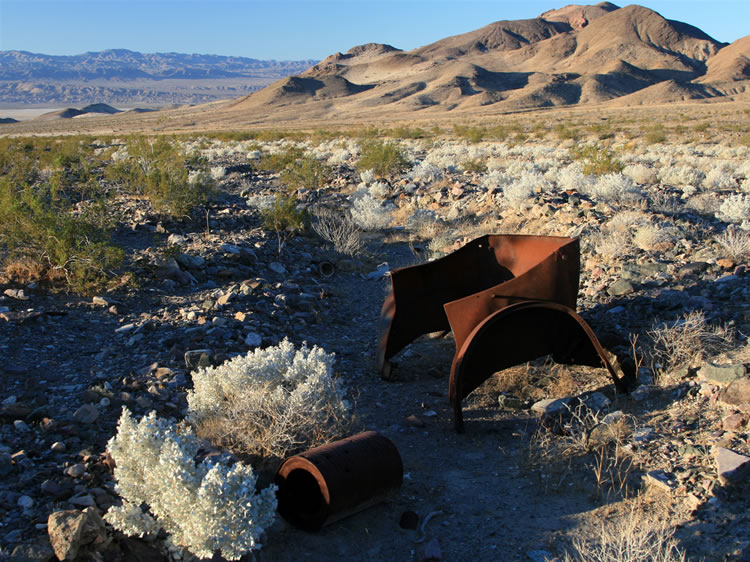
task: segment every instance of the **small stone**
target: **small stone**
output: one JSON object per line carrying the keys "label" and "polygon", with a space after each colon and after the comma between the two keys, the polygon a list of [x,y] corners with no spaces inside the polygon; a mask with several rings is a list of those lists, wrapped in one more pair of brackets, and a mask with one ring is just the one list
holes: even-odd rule
{"label": "small stone", "polygon": [[652,385],[648,385],[642,384],[635,389],[630,395],[631,398],[637,401],[641,401],[649,397],[649,395],[653,392],[654,388]]}
{"label": "small stone", "polygon": [[217,300],[217,304],[221,306],[227,305],[236,295],[235,293],[231,292],[227,292],[219,297]]}
{"label": "small stone", "polygon": [[109,542],[105,525],[101,517],[94,508],[88,507],[83,512],[76,510],[70,510],[54,512],[49,516],[47,527],[51,545],[59,560],[72,560],[80,556],[84,556],[98,550],[103,550]]}
{"label": "small stone", "polygon": [[287,270],[284,265],[278,262],[271,262],[269,265],[269,269],[278,274],[282,275],[287,273]]}
{"label": "small stone", "polygon": [[66,494],[66,489],[55,481],[48,479],[43,482],[40,486],[41,491],[56,498],[60,497]]}
{"label": "small stone", "polygon": [[632,436],[633,440],[638,443],[643,443],[649,441],[653,439],[655,435],[655,431],[653,427],[644,427],[633,431]]}
{"label": "small stone", "polygon": [[531,410],[538,413],[548,415],[552,415],[564,413],[568,411],[567,407],[570,400],[570,398],[564,398],[558,399],[550,398],[538,401],[531,406]]}
{"label": "small stone", "polygon": [[107,307],[111,305],[113,303],[107,299],[103,297],[98,296],[94,296],[92,299],[92,304],[96,305],[97,306]]}
{"label": "small stone", "polygon": [[610,296],[617,297],[625,296],[635,291],[634,286],[630,282],[625,279],[619,279],[612,284],[607,290],[607,292]]}
{"label": "small stone", "polygon": [[498,402],[500,407],[506,409],[512,409],[517,410],[523,408],[523,404],[521,400],[514,396],[505,395],[501,394],[498,398]]}
{"label": "small stone", "polygon": [[115,333],[126,333],[133,330],[136,327],[134,323],[127,323],[115,329]]}
{"label": "small stone", "polygon": [[743,378],[746,374],[746,370],[743,364],[725,365],[716,365],[709,363],[705,363],[700,369],[698,373],[704,380],[718,384],[727,384]]}
{"label": "small stone", "polygon": [[25,301],[30,298],[24,293],[23,289],[9,289],[4,290],[4,294],[12,298]]}
{"label": "small stone", "polygon": [[720,481],[724,484],[733,484],[746,482],[750,474],[750,457],[739,454],[731,450],[721,447],[717,447],[715,454],[717,471]]}
{"label": "small stone", "polygon": [[424,546],[422,554],[421,559],[425,561],[430,560],[442,560],[442,556],[438,540],[434,538],[427,542]]}
{"label": "small stone", "polygon": [[262,336],[254,332],[251,332],[246,335],[244,339],[244,343],[250,348],[259,348],[262,344]]}
{"label": "small stone", "polygon": [[29,544],[20,544],[14,548],[10,556],[9,560],[13,562],[45,562],[51,560],[55,555],[48,541]]}
{"label": "small stone", "polygon": [[744,411],[750,411],[750,378],[745,377],[730,383],[719,395],[718,399],[723,403],[735,406]]}
{"label": "small stone", "polygon": [[68,501],[74,505],[82,507],[96,507],[96,502],[91,494],[85,494],[70,498]]}
{"label": "small stone", "polygon": [[17,431],[21,433],[25,433],[30,431],[30,427],[22,420],[14,420],[13,424],[16,430]]}
{"label": "small stone", "polygon": [[84,404],[75,411],[72,417],[73,421],[83,424],[91,424],[95,422],[99,415],[98,409],[94,406],[90,404]]}
{"label": "small stone", "polygon": [[143,409],[148,409],[152,408],[153,404],[151,400],[146,397],[142,395],[139,395],[136,399],[136,404]]}
{"label": "small stone", "polygon": [[610,406],[611,402],[607,396],[600,392],[593,392],[581,398],[581,400],[585,406],[591,410],[598,412]]}
{"label": "small stone", "polygon": [[196,320],[197,316],[197,315],[196,311],[189,311],[186,316],[187,320],[192,321]]}
{"label": "small stone", "polygon": [[66,446],[64,442],[59,441],[55,441],[51,446],[50,449],[55,452],[62,452],[66,450]]}
{"label": "small stone", "polygon": [[4,476],[8,474],[13,470],[13,466],[12,457],[10,453],[4,452],[0,452],[0,476]]}
{"label": "small stone", "polygon": [[77,463],[65,469],[65,474],[69,476],[74,478],[78,478],[82,476],[86,471],[86,466],[82,463]]}
{"label": "small stone", "polygon": [[241,311],[239,311],[235,314],[234,319],[240,322],[244,322],[247,317],[247,314]]}
{"label": "small stone", "polygon": [[644,479],[647,485],[654,486],[659,489],[670,492],[677,487],[677,482],[673,475],[662,470],[652,470],[644,475]]}
{"label": "small stone", "polygon": [[724,430],[731,431],[735,431],[740,428],[745,424],[745,419],[743,415],[739,413],[735,413],[727,416],[722,420],[722,426]]}
{"label": "small stone", "polygon": [[716,264],[725,269],[729,269],[734,268],[735,264],[731,259],[725,258],[721,258],[717,260],[716,259]]}
{"label": "small stone", "polygon": [[184,359],[187,370],[193,370],[200,367],[207,367],[211,365],[211,357],[212,351],[209,349],[198,349],[194,350],[189,350],[185,352]]}
{"label": "small stone", "polygon": [[405,425],[409,427],[423,428],[425,425],[424,421],[415,415],[411,415],[404,419]]}
{"label": "small stone", "polygon": [[25,510],[31,509],[35,503],[32,497],[25,495],[23,495],[18,498],[17,503],[18,506]]}

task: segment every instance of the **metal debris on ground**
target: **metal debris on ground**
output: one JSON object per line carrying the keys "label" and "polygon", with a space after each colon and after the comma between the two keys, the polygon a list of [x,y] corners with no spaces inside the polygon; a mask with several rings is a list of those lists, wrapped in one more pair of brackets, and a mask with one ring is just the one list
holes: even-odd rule
{"label": "metal debris on ground", "polygon": [[463,431],[462,400],[495,372],[550,354],[557,363],[606,367],[618,391],[626,391],[626,376],[619,376],[589,325],[575,312],[579,281],[580,257],[579,243],[577,238],[524,235],[486,235],[472,241],[449,255],[428,263],[390,271],[392,288],[382,307],[379,330],[378,368],[386,380],[391,376],[390,358],[421,335],[451,329],[457,346],[450,374],[449,392],[456,430]]}

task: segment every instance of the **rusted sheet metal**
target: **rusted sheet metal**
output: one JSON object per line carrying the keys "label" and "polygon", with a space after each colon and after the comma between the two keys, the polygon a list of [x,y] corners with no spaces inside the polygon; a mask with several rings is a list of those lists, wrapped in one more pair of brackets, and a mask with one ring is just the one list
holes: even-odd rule
{"label": "rusted sheet metal", "polygon": [[390,440],[374,431],[367,431],[339,441],[311,449],[285,460],[277,472],[275,481],[278,486],[278,511],[285,518],[298,527],[309,530],[318,530],[325,525],[360,511],[383,500],[402,485],[403,467],[399,452]]}
{"label": "rusted sheet metal", "polygon": [[[455,407],[457,429],[461,428],[460,401],[490,375],[498,370],[553,352],[562,357],[564,345],[580,344],[582,351],[571,354],[577,363],[602,365],[609,370],[619,390],[624,388],[592,331],[575,311],[579,280],[580,261],[578,240],[573,238],[520,235],[484,235],[443,258],[426,264],[391,271],[392,290],[386,299],[381,312],[378,366],[386,379],[390,371],[389,359],[422,334],[452,329],[457,349],[451,376],[451,400]],[[505,333],[513,322],[529,326],[522,337],[514,337],[512,346],[494,337]],[[483,379],[475,373],[467,377],[464,365],[468,356],[473,367],[481,366],[481,374],[493,368]],[[498,317],[493,317],[497,312],[522,303],[528,304]],[[531,328],[533,317],[550,324]],[[478,365],[476,357],[483,357],[484,363]],[[491,357],[493,353],[506,359]]]}
{"label": "rusted sheet metal", "polygon": [[[386,299],[381,312],[380,339],[378,362],[382,372],[388,360],[420,335],[436,331],[453,329],[455,337],[462,342],[475,325],[491,313],[512,302],[531,299],[550,300],[574,307],[578,290],[579,248],[577,239],[570,238],[514,235],[486,235],[470,242],[458,250],[440,259],[421,265],[398,269],[391,272],[392,291]],[[456,325],[452,326],[446,313],[446,303],[454,311],[452,318]],[[493,294],[503,295],[493,299]]]}
{"label": "rusted sheet metal", "polygon": [[455,427],[458,432],[463,432],[462,400],[494,373],[509,367],[527,362],[541,356],[551,355],[557,363],[595,366],[604,366],[609,372],[618,390],[625,391],[624,381],[617,374],[606,352],[587,323],[572,309],[556,303],[536,301],[529,301],[510,305],[493,313],[479,323],[458,348],[452,364],[449,386],[450,402],[453,410]]}

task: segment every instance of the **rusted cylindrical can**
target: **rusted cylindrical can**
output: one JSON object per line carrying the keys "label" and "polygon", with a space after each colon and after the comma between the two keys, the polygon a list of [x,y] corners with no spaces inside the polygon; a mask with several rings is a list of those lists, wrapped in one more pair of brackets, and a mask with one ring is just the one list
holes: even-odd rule
{"label": "rusted cylindrical can", "polygon": [[381,501],[401,486],[403,478],[403,464],[398,450],[390,440],[374,431],[368,431],[325,445],[314,448],[285,460],[278,470],[275,480],[278,487],[278,512],[295,526],[308,530],[318,530],[325,525],[360,511]]}

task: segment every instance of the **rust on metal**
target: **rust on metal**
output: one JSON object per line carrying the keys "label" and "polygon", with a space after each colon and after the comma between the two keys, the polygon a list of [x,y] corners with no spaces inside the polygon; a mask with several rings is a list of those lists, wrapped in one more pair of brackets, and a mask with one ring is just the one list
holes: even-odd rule
{"label": "rust on metal", "polygon": [[374,431],[367,431],[342,440],[308,450],[284,461],[277,472],[275,480],[278,487],[278,510],[281,515],[295,525],[306,530],[318,530],[323,526],[360,511],[383,500],[401,486],[403,477],[403,464],[398,450],[390,440]]}
{"label": "rust on metal", "polygon": [[561,362],[606,367],[619,391],[625,390],[623,379],[617,375],[591,328],[575,311],[579,281],[580,257],[578,240],[574,238],[524,235],[484,235],[443,258],[424,264],[391,271],[392,289],[381,310],[378,366],[385,379],[390,376],[390,358],[422,334],[451,329],[457,346],[451,372],[450,394],[457,431],[463,430],[461,400],[496,371],[549,354]]}

